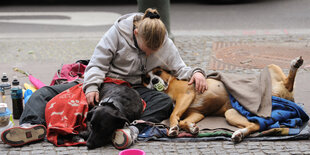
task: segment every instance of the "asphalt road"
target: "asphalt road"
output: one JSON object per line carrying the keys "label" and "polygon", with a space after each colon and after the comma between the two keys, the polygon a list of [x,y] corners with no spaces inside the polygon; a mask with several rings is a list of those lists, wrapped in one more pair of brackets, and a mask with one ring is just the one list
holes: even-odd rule
{"label": "asphalt road", "polygon": [[[310,27],[310,0],[248,0],[243,3],[223,4],[213,4],[201,1],[187,1],[183,0],[179,3],[172,1],[170,13],[171,19],[171,31],[176,34],[194,31],[199,32],[220,32],[224,33],[233,32],[247,33],[278,32],[283,33],[306,32]],[[0,32],[3,35],[9,33],[43,33],[66,32],[73,33],[104,32],[111,26],[112,22],[103,24],[85,26],[84,24],[89,21],[85,20],[80,21],[80,24],[66,25],[61,25],[62,21],[55,25],[39,23],[43,20],[56,20],[69,21],[73,19],[69,14],[73,12],[78,13],[96,12],[98,13],[115,13],[120,15],[131,12],[136,12],[138,9],[137,4],[133,2],[129,3],[111,3],[107,4],[103,2],[97,3],[93,1],[89,3],[85,2],[76,3],[73,1],[67,1],[67,3],[31,3],[27,5],[20,3],[3,3],[0,7]],[[108,16],[102,15],[88,16],[97,21],[102,21]],[[55,13],[64,13],[59,15],[55,15]],[[47,15],[41,15],[44,11]],[[35,24],[29,20],[38,22]],[[34,12],[37,14],[32,14]]]}

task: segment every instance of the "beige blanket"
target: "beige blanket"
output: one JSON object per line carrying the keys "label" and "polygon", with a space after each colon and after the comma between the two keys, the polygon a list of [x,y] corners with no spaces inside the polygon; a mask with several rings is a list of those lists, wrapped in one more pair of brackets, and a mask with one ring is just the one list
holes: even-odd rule
{"label": "beige blanket", "polygon": [[262,72],[258,75],[239,74],[233,73],[235,74],[223,73],[215,72],[208,75],[208,78],[216,79],[223,82],[227,90],[231,95],[235,97],[237,101],[249,111],[262,117],[270,117],[272,108],[271,98],[272,96],[272,92],[271,80],[269,71],[267,67],[265,67]]}
{"label": "beige blanket", "polygon": [[[258,75],[240,74],[221,73],[217,72],[212,73],[208,75],[208,78],[211,78],[219,80],[223,82],[228,92],[234,96],[239,102],[242,105],[248,110],[253,113],[263,117],[268,117],[271,115],[272,105],[271,90],[272,90],[270,74],[268,68],[264,68],[262,72]],[[228,124],[224,117],[208,116],[198,123],[197,124],[200,129],[211,129],[224,128],[229,129],[233,131],[237,130],[237,128]],[[169,120],[166,120],[161,122],[169,126]]]}

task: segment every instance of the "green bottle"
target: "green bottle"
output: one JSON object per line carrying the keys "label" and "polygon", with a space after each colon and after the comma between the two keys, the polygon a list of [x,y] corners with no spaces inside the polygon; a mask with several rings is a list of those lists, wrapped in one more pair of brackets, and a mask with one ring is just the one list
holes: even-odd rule
{"label": "green bottle", "polygon": [[12,101],[13,107],[13,118],[15,119],[19,119],[23,111],[23,98],[22,100],[23,96],[22,88],[19,84],[19,81],[16,79],[14,79],[12,83],[11,94]]}

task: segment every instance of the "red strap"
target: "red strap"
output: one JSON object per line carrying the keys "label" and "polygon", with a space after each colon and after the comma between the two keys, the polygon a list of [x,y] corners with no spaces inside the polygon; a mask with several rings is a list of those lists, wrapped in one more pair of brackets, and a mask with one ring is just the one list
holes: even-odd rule
{"label": "red strap", "polygon": [[128,86],[129,87],[131,87],[130,83],[129,83],[126,81],[121,80],[108,77],[107,76],[104,80],[105,83],[114,83],[120,85],[124,84]]}
{"label": "red strap", "polygon": [[143,111],[142,109],[143,113],[146,107],[146,103],[141,97],[141,99],[143,106]]}

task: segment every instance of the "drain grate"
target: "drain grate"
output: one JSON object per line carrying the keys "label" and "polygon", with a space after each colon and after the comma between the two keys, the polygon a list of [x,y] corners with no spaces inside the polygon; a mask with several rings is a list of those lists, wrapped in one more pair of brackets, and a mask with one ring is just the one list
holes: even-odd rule
{"label": "drain grate", "polygon": [[239,42],[214,42],[212,45],[212,53],[209,65],[209,69],[214,70],[228,70],[241,68],[250,69],[260,69],[264,68],[267,64],[275,64],[283,68],[289,68],[291,60],[299,56],[303,56],[305,67],[310,59],[310,47],[309,43],[301,42],[302,43],[292,42],[270,43],[265,43],[261,42],[257,43]]}

